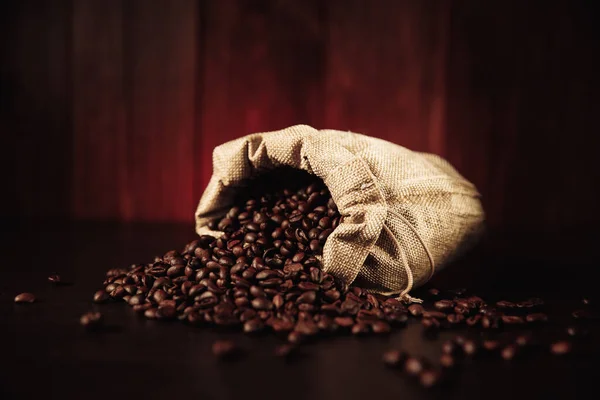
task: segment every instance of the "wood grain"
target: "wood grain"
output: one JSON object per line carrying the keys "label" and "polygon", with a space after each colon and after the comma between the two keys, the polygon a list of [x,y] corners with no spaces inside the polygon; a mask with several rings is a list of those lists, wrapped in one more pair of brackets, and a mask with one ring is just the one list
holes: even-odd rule
{"label": "wood grain", "polygon": [[0,217],[66,217],[90,219],[191,221],[194,209],[211,175],[213,147],[251,132],[274,130],[299,123],[365,133],[414,149],[443,155],[480,189],[492,229],[567,230],[600,223],[597,153],[600,143],[597,93],[599,78],[597,13],[588,0],[538,2],[455,0],[327,0],[223,0],[144,1],[140,0],[11,0],[0,3],[0,145],[5,152],[0,159],[0,176],[7,192],[1,199]]}

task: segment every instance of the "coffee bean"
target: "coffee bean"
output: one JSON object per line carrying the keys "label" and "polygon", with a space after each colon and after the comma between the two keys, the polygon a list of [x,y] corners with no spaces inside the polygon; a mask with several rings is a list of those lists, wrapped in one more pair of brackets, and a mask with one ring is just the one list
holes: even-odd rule
{"label": "coffee bean", "polygon": [[96,303],[103,303],[107,301],[110,297],[104,290],[100,290],[96,292],[93,297],[93,301]]}
{"label": "coffee bean", "polygon": [[533,314],[528,314],[526,317],[526,321],[530,323],[537,323],[546,322],[548,319],[547,315],[543,313],[531,313]]}
{"label": "coffee bean", "polygon": [[404,369],[407,374],[411,376],[417,376],[422,372],[424,368],[424,364],[423,363],[420,359],[413,357],[408,357],[405,362],[404,365]]}
{"label": "coffee bean", "polygon": [[439,362],[442,367],[447,368],[451,368],[455,366],[456,364],[454,357],[450,354],[442,354],[440,357]]}
{"label": "coffee bean", "polygon": [[447,317],[447,321],[451,324],[458,324],[464,321],[465,317],[463,315],[459,314],[449,314]]}
{"label": "coffee bean", "polygon": [[175,307],[169,304],[165,304],[167,305],[160,305],[157,310],[156,315],[157,319],[170,319],[175,317],[176,315],[176,311]]}
{"label": "coffee bean", "polygon": [[442,312],[438,311],[432,311],[428,310],[423,312],[423,318],[442,319],[446,319],[446,314]]}
{"label": "coffee bean", "polygon": [[519,335],[515,340],[515,344],[521,347],[523,347],[528,346],[531,342],[531,337],[528,335]]}
{"label": "coffee bean", "polygon": [[53,274],[47,277],[49,282],[54,284],[58,284],[62,283],[61,278],[61,276],[57,274]]}
{"label": "coffee bean", "polygon": [[315,302],[317,296],[315,291],[306,291],[299,296],[296,301],[297,304],[303,304],[301,303],[311,304]]}
{"label": "coffee bean", "polygon": [[273,306],[272,302],[267,299],[264,297],[255,297],[257,298],[253,299],[251,303],[253,308],[259,310],[270,310]]}
{"label": "coffee bean", "polygon": [[370,332],[369,326],[365,323],[360,322],[353,325],[351,330],[352,334],[357,336],[364,335]]}
{"label": "coffee bean", "polygon": [[502,349],[501,353],[501,357],[505,360],[512,360],[517,355],[518,351],[518,350],[517,346],[513,345],[507,345]]}
{"label": "coffee bean", "polygon": [[439,371],[431,369],[428,369],[421,372],[419,376],[419,380],[421,385],[426,388],[430,388],[439,384],[441,380],[441,375]]}
{"label": "coffee bean", "polygon": [[32,303],[36,301],[35,295],[31,294],[33,293],[24,292],[24,293],[19,294],[14,298],[14,302],[17,303]]}
{"label": "coffee bean", "polygon": [[144,311],[144,316],[149,319],[153,319],[157,318],[157,309],[155,308],[150,308]]}
{"label": "coffee bean", "polygon": [[482,318],[482,316],[480,315],[475,315],[466,319],[466,324],[469,326],[474,326],[478,324]]}
{"label": "coffee bean", "polygon": [[296,331],[291,331],[288,335],[287,339],[289,343],[295,344],[299,344],[300,343],[304,340],[304,336],[300,333]]}
{"label": "coffee bean", "polygon": [[424,311],[424,307],[419,304],[411,304],[408,308],[408,310],[411,314],[412,315],[416,317],[423,315]]}
{"label": "coffee bean", "polygon": [[275,355],[279,357],[286,358],[291,358],[297,351],[297,346],[290,344],[284,344],[276,347],[275,351]]}
{"label": "coffee bean", "polygon": [[518,316],[509,315],[505,315],[501,317],[503,323],[511,325],[518,324],[522,324],[525,322],[522,317]]}
{"label": "coffee bean", "polygon": [[455,304],[452,300],[439,300],[434,303],[434,307],[439,310],[448,310],[454,308]]}
{"label": "coffee bean", "polygon": [[103,321],[103,317],[101,313],[97,312],[90,312],[83,314],[80,318],[80,324],[88,330],[96,330],[102,325]]}
{"label": "coffee bean", "polygon": [[350,317],[335,317],[334,320],[335,323],[341,327],[350,327],[354,325],[354,320]]}
{"label": "coffee bean", "polygon": [[385,365],[392,368],[396,368],[402,365],[406,359],[406,354],[398,350],[389,350],[384,353],[382,359]]}
{"label": "coffee bean", "polygon": [[475,341],[471,340],[466,340],[462,346],[463,352],[468,356],[474,356],[478,353],[479,349],[479,346]]}
{"label": "coffee bean", "polygon": [[233,341],[227,340],[216,340],[212,345],[212,351],[215,356],[221,359],[230,359],[234,356],[238,354],[240,349],[238,347]]}
{"label": "coffee bean", "polygon": [[559,342],[554,342],[550,347],[550,352],[555,355],[564,355],[570,353],[572,347],[570,342],[566,341],[557,341]]}
{"label": "coffee bean", "polygon": [[496,305],[499,308],[512,308],[516,307],[516,304],[512,302],[503,300],[497,302]]}
{"label": "coffee bean", "polygon": [[255,318],[247,321],[244,323],[243,328],[244,332],[249,333],[254,333],[259,332],[263,330],[264,326],[263,322],[259,319]]}
{"label": "coffee bean", "polygon": [[491,352],[496,350],[500,347],[500,343],[498,341],[494,340],[483,340],[482,345],[482,347],[486,350]]}
{"label": "coffee bean", "polygon": [[436,297],[440,295],[440,291],[439,290],[435,288],[432,288],[428,290],[428,294],[433,297]]}

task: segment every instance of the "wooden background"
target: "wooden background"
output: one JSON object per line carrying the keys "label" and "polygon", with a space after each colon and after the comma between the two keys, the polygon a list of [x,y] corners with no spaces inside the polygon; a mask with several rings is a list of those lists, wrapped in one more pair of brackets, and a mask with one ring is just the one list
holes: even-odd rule
{"label": "wooden background", "polygon": [[64,217],[82,219],[192,221],[194,209],[211,173],[211,151],[215,145],[251,132],[279,129],[296,123],[367,133],[411,148],[443,155],[481,190],[491,226],[500,229],[561,230],[600,223],[598,93],[598,30],[590,1],[370,0],[213,0],[55,0],[51,1],[13,0],[0,5],[0,109],[2,202],[1,217]]}

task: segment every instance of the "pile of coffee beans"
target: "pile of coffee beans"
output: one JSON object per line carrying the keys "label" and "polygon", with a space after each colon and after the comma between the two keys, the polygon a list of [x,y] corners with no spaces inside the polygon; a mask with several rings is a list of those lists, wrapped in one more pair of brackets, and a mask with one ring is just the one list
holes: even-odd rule
{"label": "pile of coffee beans", "polygon": [[[289,357],[300,343],[320,336],[345,333],[359,336],[388,334],[392,329],[404,327],[410,318],[420,319],[425,335],[435,335],[441,330],[451,330],[461,326],[479,332],[497,331],[509,327],[533,327],[542,325],[549,319],[542,311],[543,299],[531,298],[515,302],[506,300],[491,302],[464,290],[442,291],[433,288],[422,294],[427,303],[408,305],[395,298],[369,293],[358,287],[351,287],[322,270],[319,258],[328,237],[339,224],[342,218],[326,186],[313,177],[279,174],[252,182],[246,190],[241,190],[232,207],[220,218],[210,222],[209,229],[222,232],[220,238],[204,235],[186,245],[182,251],[172,250],[148,263],[136,264],[127,269],[112,269],[107,272],[103,288],[94,294],[93,302],[124,301],[148,319],[179,320],[194,326],[214,326],[238,329],[248,334],[267,331],[283,337],[288,342],[275,349],[275,355]],[[444,344],[439,362],[435,363],[394,350],[384,353],[383,360],[387,366],[401,369],[426,387],[434,386],[443,381],[462,358],[471,358],[483,353],[496,354],[507,361],[516,358],[535,343],[530,336],[515,334],[509,342],[468,338],[459,335]],[[234,342],[218,341],[213,346],[213,353],[220,358],[229,358],[240,350]],[[562,355],[571,352],[571,342],[562,339],[547,346],[551,354]],[[100,314],[85,314],[80,321],[86,327],[97,327],[103,322]],[[564,332],[570,336],[585,335],[585,330],[572,325]],[[572,317],[583,319],[594,318],[587,310],[577,310]],[[29,301],[25,295],[19,301]]]}
{"label": "pile of coffee beans", "polygon": [[111,300],[125,301],[148,319],[178,319],[193,325],[214,325],[241,328],[246,334],[269,330],[286,336],[289,342],[295,344],[319,334],[347,331],[357,335],[389,333],[392,325],[404,325],[408,319],[405,306],[396,299],[366,293],[358,287],[350,288],[331,275],[323,272],[318,258],[328,237],[340,222],[341,217],[329,192],[322,182],[313,180],[294,189],[285,188],[274,192],[260,189],[260,194],[240,201],[221,218],[210,223],[209,228],[223,232],[221,237],[203,236],[186,245],[182,252],[172,250],[146,264],[137,264],[128,269],[113,269],[109,271],[103,289],[94,294],[93,301],[100,303]]}

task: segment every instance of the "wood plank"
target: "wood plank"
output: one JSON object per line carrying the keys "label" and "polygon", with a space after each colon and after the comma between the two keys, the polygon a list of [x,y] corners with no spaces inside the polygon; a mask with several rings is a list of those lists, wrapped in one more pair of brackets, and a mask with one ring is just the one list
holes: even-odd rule
{"label": "wood plank", "polygon": [[132,80],[129,89],[131,113],[127,167],[130,173],[131,201],[130,214],[126,217],[138,220],[169,220],[192,221],[197,199],[193,197],[194,144],[197,65],[196,54],[198,45],[197,28],[198,17],[197,2],[193,0],[176,1],[162,0],[150,2],[137,0],[128,4],[126,35],[128,79]]}
{"label": "wood plank", "polygon": [[328,10],[329,32],[327,68],[327,125],[332,128],[355,131],[386,139],[415,150],[426,150],[444,154],[444,149],[445,77],[445,42],[449,9],[446,2],[423,2],[412,0],[386,0],[375,3],[367,0],[355,0],[347,1],[335,0],[327,2]]}
{"label": "wood plank", "polygon": [[73,213],[76,218],[130,218],[131,212],[128,179],[128,170],[124,162],[128,144],[126,140],[126,127],[127,105],[124,91],[123,52],[123,0],[96,1],[92,0],[74,1],[73,20],[73,124],[74,129],[73,142]]}
{"label": "wood plank", "polygon": [[289,0],[249,1],[231,1],[207,2],[203,4],[204,38],[203,58],[204,62],[202,89],[201,141],[196,151],[201,157],[201,173],[194,179],[198,183],[194,192],[199,196],[204,189],[212,172],[212,148],[224,142],[254,132],[274,130],[301,123],[322,127],[323,120],[324,44],[322,39],[326,33],[323,11],[323,3],[315,0],[299,2]]}

